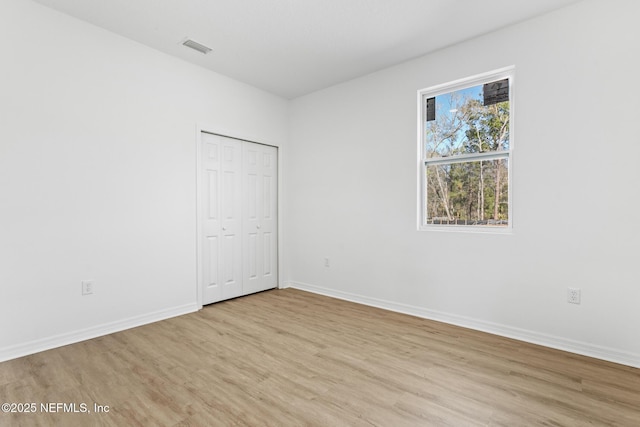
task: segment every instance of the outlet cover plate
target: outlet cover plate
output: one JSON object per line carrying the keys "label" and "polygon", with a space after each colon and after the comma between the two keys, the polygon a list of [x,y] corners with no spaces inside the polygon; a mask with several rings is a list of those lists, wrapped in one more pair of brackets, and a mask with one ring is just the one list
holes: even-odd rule
{"label": "outlet cover plate", "polygon": [[94,285],[94,281],[92,280],[81,281],[82,285],[82,295],[88,295],[93,294]]}
{"label": "outlet cover plate", "polygon": [[581,290],[578,288],[568,288],[567,291],[567,302],[574,304],[580,304],[581,302]]}

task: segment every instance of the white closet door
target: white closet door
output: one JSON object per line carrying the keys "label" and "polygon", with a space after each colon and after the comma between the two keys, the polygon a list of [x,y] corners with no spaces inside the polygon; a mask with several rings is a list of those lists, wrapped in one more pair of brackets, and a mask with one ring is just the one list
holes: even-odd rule
{"label": "white closet door", "polygon": [[277,148],[244,141],[243,149],[244,201],[243,220],[244,248],[243,285],[245,294],[252,293],[277,287]]}
{"label": "white closet door", "polygon": [[220,251],[220,180],[220,163],[221,141],[219,137],[214,135],[203,133],[201,138],[202,142],[202,153],[201,157],[202,167],[202,187],[201,191],[202,203],[202,210],[201,214],[203,227],[201,260],[203,279],[203,303],[207,304],[222,299],[222,288],[220,281],[219,255]]}
{"label": "white closet door", "polygon": [[203,305],[242,295],[242,193],[242,145],[240,141],[215,135],[203,133],[202,138],[202,188],[202,208],[203,237],[201,260],[203,275]]}
{"label": "white closet door", "polygon": [[222,240],[220,257],[221,267],[222,299],[234,298],[243,294],[242,273],[242,155],[242,146],[241,141],[222,137],[223,141],[221,164],[222,173],[221,198],[221,232]]}

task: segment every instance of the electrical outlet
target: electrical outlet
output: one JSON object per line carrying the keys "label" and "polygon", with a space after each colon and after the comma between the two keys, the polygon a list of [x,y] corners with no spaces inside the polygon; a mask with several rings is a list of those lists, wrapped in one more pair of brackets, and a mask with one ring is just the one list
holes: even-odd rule
{"label": "electrical outlet", "polygon": [[581,300],[581,290],[578,288],[568,288],[567,291],[567,301],[570,303],[576,304],[580,304]]}
{"label": "electrical outlet", "polygon": [[94,281],[91,280],[81,281],[82,287],[82,295],[88,295],[93,294],[94,285]]}
{"label": "electrical outlet", "polygon": [[328,257],[325,257],[324,260],[324,267],[329,268],[330,266],[330,262]]}

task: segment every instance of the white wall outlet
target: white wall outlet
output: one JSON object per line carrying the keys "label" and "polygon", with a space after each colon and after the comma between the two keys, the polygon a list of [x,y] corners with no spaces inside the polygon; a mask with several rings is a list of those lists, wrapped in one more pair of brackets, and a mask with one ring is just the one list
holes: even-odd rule
{"label": "white wall outlet", "polygon": [[324,260],[324,267],[329,268],[330,266],[330,262],[328,257],[325,257]]}
{"label": "white wall outlet", "polygon": [[577,288],[568,288],[567,291],[567,301],[570,303],[576,304],[580,304],[581,300],[581,289]]}
{"label": "white wall outlet", "polygon": [[88,295],[93,294],[94,286],[94,281],[92,280],[81,281],[82,285],[82,295]]}

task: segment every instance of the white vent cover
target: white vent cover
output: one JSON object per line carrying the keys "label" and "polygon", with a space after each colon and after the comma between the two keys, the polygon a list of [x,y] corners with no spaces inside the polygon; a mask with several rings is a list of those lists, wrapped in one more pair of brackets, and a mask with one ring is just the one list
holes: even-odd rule
{"label": "white vent cover", "polygon": [[182,43],[183,45],[195,50],[201,53],[205,54],[209,53],[212,49],[193,40],[189,39],[188,39]]}

